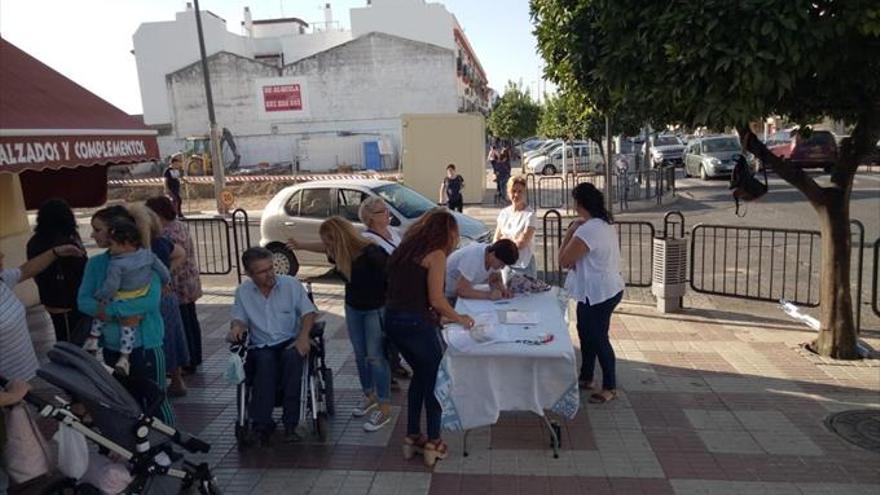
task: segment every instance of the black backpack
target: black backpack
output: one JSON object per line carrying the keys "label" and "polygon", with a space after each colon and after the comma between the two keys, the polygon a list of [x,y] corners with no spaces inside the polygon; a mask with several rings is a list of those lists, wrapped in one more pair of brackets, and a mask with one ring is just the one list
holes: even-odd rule
{"label": "black backpack", "polygon": [[748,202],[759,198],[768,192],[768,187],[766,167],[762,167],[764,176],[764,183],[760,182],[753,174],[746,159],[743,155],[739,155],[736,160],[729,184],[729,188],[732,192],[736,205],[736,215],[739,216],[740,201]]}

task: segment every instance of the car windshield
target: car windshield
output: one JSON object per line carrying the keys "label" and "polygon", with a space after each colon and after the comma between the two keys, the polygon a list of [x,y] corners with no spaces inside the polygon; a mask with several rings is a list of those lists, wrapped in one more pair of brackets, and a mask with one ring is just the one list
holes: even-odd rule
{"label": "car windshield", "polygon": [[374,192],[405,217],[409,219],[417,218],[433,208],[437,207],[437,204],[431,201],[415,191],[399,184],[387,184],[373,189]]}
{"label": "car windshield", "polygon": [[730,151],[741,151],[740,144],[736,138],[726,138],[722,139],[703,140],[703,149],[705,153],[723,152]]}
{"label": "car windshield", "polygon": [[654,141],[654,146],[667,146],[682,145],[681,141],[675,136],[658,136]]}
{"label": "car windshield", "polygon": [[813,132],[809,139],[808,139],[807,143],[813,145],[828,145],[833,143],[834,139],[832,134],[828,132]]}

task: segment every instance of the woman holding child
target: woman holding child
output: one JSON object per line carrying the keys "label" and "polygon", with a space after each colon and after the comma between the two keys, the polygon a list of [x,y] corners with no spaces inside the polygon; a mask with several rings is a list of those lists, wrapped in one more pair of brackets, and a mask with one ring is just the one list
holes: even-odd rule
{"label": "woman holding child", "polygon": [[[153,272],[149,288],[145,295],[134,299],[110,301],[99,315],[99,301],[96,294],[105,281],[110,265],[111,256],[109,250],[92,257],[87,262],[78,295],[78,308],[85,314],[104,319],[101,341],[104,361],[114,365],[120,357],[121,343],[121,322],[133,318],[139,318],[130,359],[129,377],[132,381],[149,380],[156,384],[159,390],[165,392],[166,374],[163,346],[164,329],[160,306],[162,288],[159,275]],[[110,226],[118,222],[134,223],[141,234],[141,245],[149,246],[150,219],[146,213],[135,207],[130,210],[120,206],[110,206],[97,211],[92,218],[92,236],[99,248],[109,248],[111,243]],[[174,425],[174,416],[169,402],[164,398],[156,413],[168,425]],[[148,398],[140,398],[143,403]]]}

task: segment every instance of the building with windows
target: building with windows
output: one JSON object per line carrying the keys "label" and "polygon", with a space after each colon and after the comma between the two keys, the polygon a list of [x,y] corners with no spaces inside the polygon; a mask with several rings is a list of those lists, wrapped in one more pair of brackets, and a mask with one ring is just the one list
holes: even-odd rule
{"label": "building with windows", "polygon": [[[375,0],[350,11],[350,30],[340,29],[327,3],[323,22],[310,23],[298,18],[255,20],[246,6],[240,34],[229,32],[225,20],[208,11],[201,12],[217,122],[234,134],[244,164],[290,162],[293,169],[318,171],[347,166],[357,168],[375,167],[377,162],[366,157],[367,149],[380,151],[379,168],[391,168],[399,162],[401,114],[475,112],[488,113],[490,91],[484,69],[457,20],[442,4],[415,0]],[[146,124],[160,131],[160,146],[164,155],[182,149],[187,137],[207,135],[208,124],[194,13],[191,6],[176,14],[174,21],[142,23],[133,38]]]}

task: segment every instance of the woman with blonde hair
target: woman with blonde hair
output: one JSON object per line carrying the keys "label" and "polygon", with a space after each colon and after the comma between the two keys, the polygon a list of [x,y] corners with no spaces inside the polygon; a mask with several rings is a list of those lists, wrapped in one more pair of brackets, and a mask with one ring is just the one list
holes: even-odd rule
{"label": "woman with blonde hair", "polygon": [[536,266],[534,254],[534,237],[538,224],[538,218],[533,208],[527,202],[527,184],[524,176],[519,175],[509,179],[506,185],[507,195],[511,201],[510,205],[502,209],[498,216],[493,242],[503,239],[509,239],[515,243],[519,252],[519,259],[509,268],[514,272],[536,277]]}
{"label": "woman with blonde hair", "polygon": [[383,325],[386,285],[385,273],[388,255],[382,248],[360,235],[350,222],[337,215],[324,221],[319,228],[320,242],[301,242],[294,239],[288,239],[288,246],[292,249],[302,249],[326,253],[329,259],[345,282],[345,313],[349,336],[354,351],[358,373],[364,396],[352,412],[354,417],[362,417],[372,412],[363,427],[366,431],[377,431],[390,422],[390,375],[389,366],[383,351]]}

